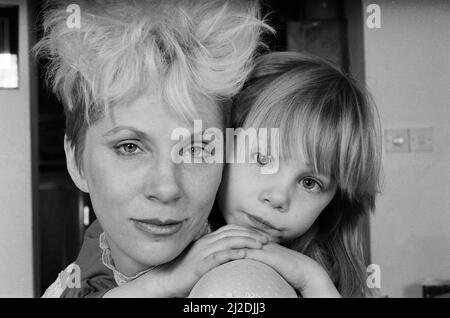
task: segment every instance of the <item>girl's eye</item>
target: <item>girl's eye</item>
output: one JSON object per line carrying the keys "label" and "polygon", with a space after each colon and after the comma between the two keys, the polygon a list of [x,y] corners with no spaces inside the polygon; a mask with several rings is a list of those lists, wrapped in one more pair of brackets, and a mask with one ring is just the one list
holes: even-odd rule
{"label": "girl's eye", "polygon": [[125,144],[121,144],[116,147],[120,154],[125,155],[132,155],[137,153],[140,149],[136,144],[132,143],[123,143]]}
{"label": "girl's eye", "polygon": [[301,184],[306,190],[314,192],[318,192],[322,191],[322,186],[319,182],[312,178],[305,178],[301,180]]}
{"label": "girl's eye", "polygon": [[259,165],[264,166],[271,163],[272,160],[270,156],[266,155],[264,155],[258,152],[256,155],[256,160]]}

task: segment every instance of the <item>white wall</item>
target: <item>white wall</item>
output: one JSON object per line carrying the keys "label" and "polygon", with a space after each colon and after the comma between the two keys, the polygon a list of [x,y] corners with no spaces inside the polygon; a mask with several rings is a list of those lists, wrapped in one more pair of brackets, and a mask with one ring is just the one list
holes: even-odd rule
{"label": "white wall", "polygon": [[28,56],[29,43],[28,38],[27,7],[25,0],[0,0],[0,5],[7,4],[20,4],[19,19],[19,89],[5,90],[0,88],[0,239],[0,297],[33,297],[33,291],[32,207],[31,186],[31,140],[30,109],[30,87],[29,78],[30,70]]}
{"label": "white wall", "polygon": [[434,152],[394,154],[383,153],[384,172],[385,176],[383,194],[379,199],[376,213],[371,222],[371,240],[372,262],[381,265],[381,293],[393,297],[421,297],[421,283],[428,278],[450,279],[450,1],[444,0],[423,1],[419,0],[385,1],[364,0],[364,16],[368,16],[365,10],[370,3],[377,3],[381,9],[381,29],[364,29],[365,49],[366,81],[374,96],[379,108],[384,128],[395,128],[434,127]]}

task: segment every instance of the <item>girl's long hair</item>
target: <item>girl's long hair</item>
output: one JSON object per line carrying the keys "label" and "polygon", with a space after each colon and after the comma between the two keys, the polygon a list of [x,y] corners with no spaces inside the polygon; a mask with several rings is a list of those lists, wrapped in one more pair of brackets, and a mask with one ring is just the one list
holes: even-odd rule
{"label": "girl's long hair", "polygon": [[275,52],[259,57],[256,62],[256,66],[243,90],[235,99],[231,123],[235,127],[279,127],[281,139],[281,157],[295,159],[304,157],[313,164],[318,173],[329,175],[337,186],[337,191],[332,200],[308,231],[298,238],[282,244],[312,258],[326,269],[341,294],[345,297],[362,297],[374,295],[366,283],[366,265],[367,255],[363,255],[362,223],[374,209],[376,196],[379,190],[379,181],[381,153],[379,120],[375,106],[366,90],[352,78],[328,62],[313,56],[286,52]]}

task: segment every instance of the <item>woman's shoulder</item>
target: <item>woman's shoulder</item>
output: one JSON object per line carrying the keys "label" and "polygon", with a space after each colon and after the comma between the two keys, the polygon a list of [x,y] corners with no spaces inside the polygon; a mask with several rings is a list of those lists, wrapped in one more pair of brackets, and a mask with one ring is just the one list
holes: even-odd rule
{"label": "woman's shoulder", "polygon": [[102,227],[96,219],[85,232],[83,244],[76,260],[60,273],[54,283],[48,287],[42,298],[67,297],[101,297],[103,293],[117,285],[114,278],[113,272],[102,263],[102,251],[100,247],[100,237],[103,232]]}

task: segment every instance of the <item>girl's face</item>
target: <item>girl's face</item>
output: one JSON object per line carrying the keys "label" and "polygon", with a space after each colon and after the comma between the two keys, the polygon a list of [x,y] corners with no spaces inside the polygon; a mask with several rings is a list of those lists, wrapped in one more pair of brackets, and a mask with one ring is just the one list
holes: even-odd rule
{"label": "girl's face", "polygon": [[[177,257],[204,227],[215,197],[222,175],[222,164],[195,163],[175,164],[171,156],[172,148],[179,140],[171,141],[172,130],[179,127],[185,127],[192,131],[194,130],[172,112],[161,100],[153,95],[145,95],[129,105],[112,107],[109,116],[98,121],[87,130],[83,158],[83,172],[78,185],[89,192],[95,212],[106,234],[116,266],[126,275],[132,275],[150,266],[168,262]],[[204,129],[211,127],[221,127],[221,118],[215,106],[199,103],[198,108]],[[198,148],[203,145],[192,144],[189,140],[185,146]]]}
{"label": "girl's face", "polygon": [[247,163],[242,164],[234,163],[226,166],[222,183],[218,195],[220,208],[227,224],[236,224],[244,226],[257,228],[269,234],[275,242],[281,242],[299,237],[308,230],[319,215],[332,199],[336,191],[336,186],[332,184],[328,176],[319,175],[315,173],[313,168],[303,160],[281,160],[278,164],[278,171],[273,174],[261,174],[261,166],[269,162],[260,159],[255,163],[251,164]]}

